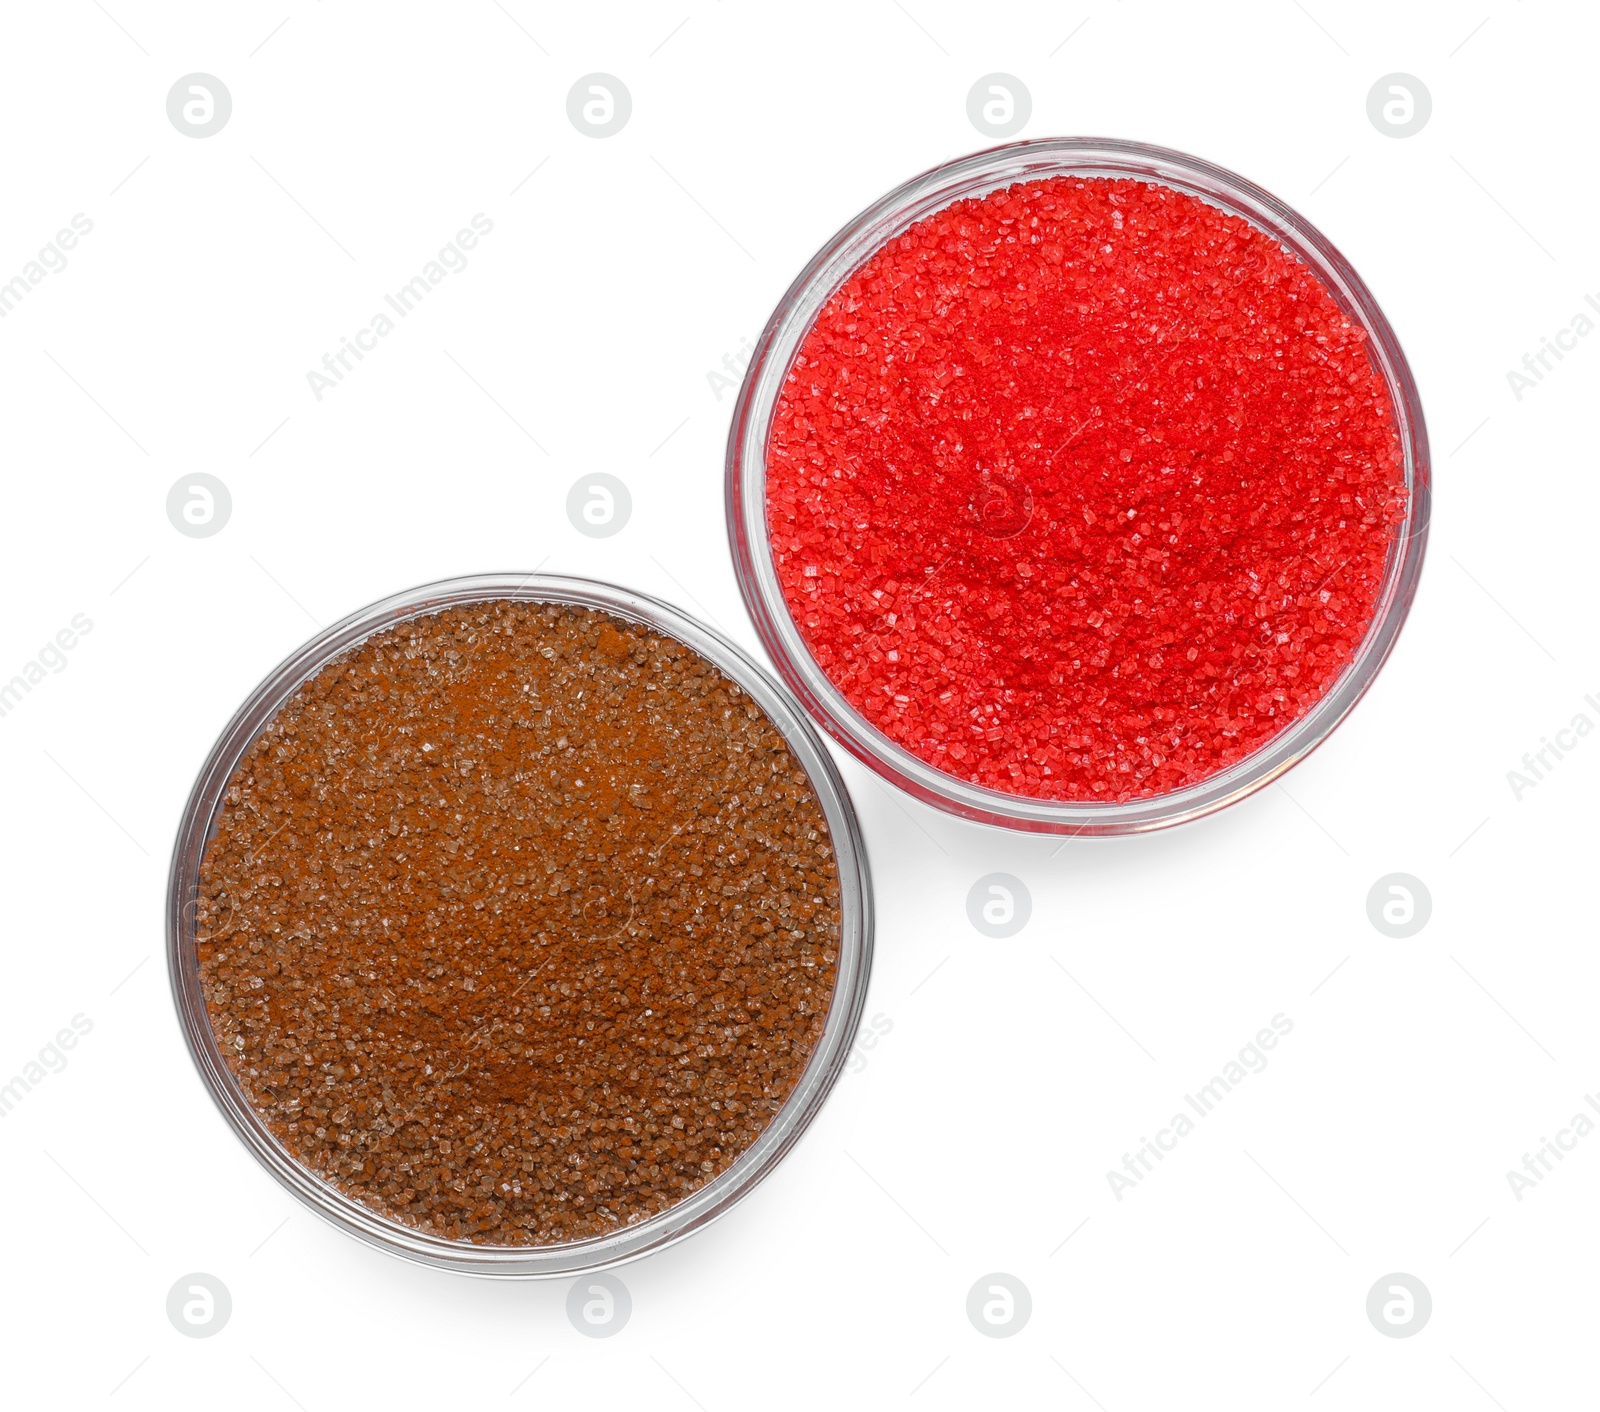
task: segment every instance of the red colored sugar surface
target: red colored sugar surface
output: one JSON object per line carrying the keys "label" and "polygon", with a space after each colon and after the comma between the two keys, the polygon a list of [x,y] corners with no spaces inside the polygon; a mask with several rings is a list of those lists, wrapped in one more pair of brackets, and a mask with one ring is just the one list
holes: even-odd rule
{"label": "red colored sugar surface", "polygon": [[923,760],[977,785],[1045,799],[1119,801],[1191,786],[1258,749],[1319,699],[1355,652],[1370,622],[1407,491],[1392,404],[1357,327],[1307,266],[1245,221],[1168,187],[1124,180],[1069,177],[1028,182],[947,207],[883,246],[829,301],[805,339],[778,401],[767,452],[767,530],[789,610],[822,670],[875,727]]}

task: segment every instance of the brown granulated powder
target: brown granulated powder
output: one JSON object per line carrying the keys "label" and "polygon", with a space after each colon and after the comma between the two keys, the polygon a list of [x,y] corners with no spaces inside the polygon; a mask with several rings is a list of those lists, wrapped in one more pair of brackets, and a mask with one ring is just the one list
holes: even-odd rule
{"label": "brown granulated powder", "polygon": [[837,872],[821,804],[780,734],[736,683],[687,647],[652,630],[584,608],[500,600],[442,611],[377,634],[320,671],[283,707],[237,768],[204,862],[197,926],[201,982],[215,1038],[244,1094],[296,1159],[370,1209],[439,1237],[498,1245],[540,1245],[597,1236],[660,1213],[723,1171],[755,1140],[790,1094],[825,1026],[841,932]]}

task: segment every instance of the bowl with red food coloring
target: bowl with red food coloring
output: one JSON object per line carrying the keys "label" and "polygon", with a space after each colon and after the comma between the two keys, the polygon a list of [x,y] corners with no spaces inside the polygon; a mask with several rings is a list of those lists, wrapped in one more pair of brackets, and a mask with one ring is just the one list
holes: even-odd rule
{"label": "bowl with red food coloring", "polygon": [[948,162],[899,186],[837,232],[794,281],[765,328],[741,389],[727,445],[727,518],[736,572],[758,632],[783,678],[827,733],[879,774],[926,802],[972,820],[1033,831],[1101,835],[1146,831],[1202,817],[1272,782],[1324,740],[1369,688],[1394,645],[1418,586],[1430,511],[1429,451],[1419,395],[1397,338],[1368,288],[1337,249],[1296,211],[1244,178],[1181,152],[1102,138],[1018,142]]}

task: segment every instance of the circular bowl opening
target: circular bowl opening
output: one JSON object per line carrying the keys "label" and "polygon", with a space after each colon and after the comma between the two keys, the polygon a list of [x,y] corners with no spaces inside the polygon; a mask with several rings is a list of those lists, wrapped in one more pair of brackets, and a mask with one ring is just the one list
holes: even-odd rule
{"label": "circular bowl opening", "polygon": [[[1325,739],[1367,690],[1393,647],[1413,599],[1423,562],[1430,508],[1429,451],[1418,391],[1395,334],[1364,283],[1328,239],[1283,202],[1231,172],[1177,151],[1109,139],[1065,138],[1018,142],[960,158],[911,179],[860,214],[826,244],[796,279],[771,317],[758,343],[735,406],[725,462],[727,521],[734,563],[748,611],[779,673],[822,728],[876,773],[927,803],[972,820],[1024,830],[1067,834],[1112,835],[1151,830],[1199,818],[1246,796],[1284,773]],[[767,448],[775,410],[797,352],[826,304],[857,269],[906,228],[961,199],[982,196],[1015,183],[1069,175],[1123,178],[1163,185],[1211,204],[1266,233],[1311,270],[1351,321],[1365,331],[1368,356],[1389,392],[1403,464],[1408,504],[1388,544],[1384,574],[1367,631],[1352,659],[1313,705],[1252,753],[1191,786],[1121,802],[1064,802],[991,789],[959,778],[904,748],[868,721],[819,666],[790,611],[774,563],[767,527]],[[994,497],[996,536],[1022,531],[1032,506],[1021,494]]]}
{"label": "circular bowl opening", "polygon": [[[812,1121],[843,1070],[864,1007],[870,970],[873,920],[867,858],[855,813],[827,747],[784,690],[734,644],[661,601],[617,587],[573,577],[534,574],[473,576],[429,584],[376,602],[323,631],[283,662],[252,692],[218,739],[202,767],[183,814],[174,849],[167,895],[167,955],[170,981],[185,1042],[209,1094],[242,1142],[292,1195],[333,1224],[368,1244],[418,1263],[475,1275],[530,1278],[561,1276],[620,1264],[672,1245],[720,1216],[772,1171]],[[459,605],[506,600],[585,607],[643,625],[690,648],[740,685],[784,739],[810,781],[831,833],[840,891],[840,931],[835,984],[823,1030],[791,1095],[754,1141],[719,1175],[663,1212],[600,1237],[551,1245],[486,1245],[443,1239],[389,1219],[354,1199],[303,1164],[282,1145],[244,1095],[219,1052],[201,988],[195,924],[204,853],[215,832],[228,785],[245,754],[295,692],[332,660],[384,629]]]}

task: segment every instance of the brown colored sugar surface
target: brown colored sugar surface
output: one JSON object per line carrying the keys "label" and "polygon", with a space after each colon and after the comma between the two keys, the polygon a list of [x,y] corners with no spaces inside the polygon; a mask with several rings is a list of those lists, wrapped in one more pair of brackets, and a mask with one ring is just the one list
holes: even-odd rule
{"label": "brown colored sugar surface", "polygon": [[686,646],[649,629],[584,608],[497,600],[443,611],[379,633],[321,670],[280,710],[236,770],[203,864],[197,927],[201,981],[214,1035],[244,1095],[297,1160],[370,1209],[439,1237],[498,1245],[541,1245],[602,1235],[665,1210],[721,1173],[757,1138],[792,1091],[820,1036],[833,991],[840,927],[838,874],[822,809],[806,776],[775,727],[735,683]]}

